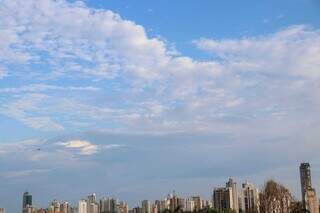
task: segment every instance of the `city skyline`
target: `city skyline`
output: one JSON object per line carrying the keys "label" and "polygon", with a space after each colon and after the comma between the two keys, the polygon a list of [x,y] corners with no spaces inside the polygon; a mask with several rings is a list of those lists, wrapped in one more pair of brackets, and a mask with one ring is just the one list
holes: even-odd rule
{"label": "city skyline", "polygon": [[[301,197],[299,174],[296,167],[302,162],[311,162],[313,177],[320,177],[319,137],[320,119],[320,5],[318,0],[246,0],[240,1],[182,0],[0,0],[0,200],[6,208],[6,213],[19,213],[22,203],[17,199],[26,189],[37,197],[37,203],[31,205],[42,205],[52,198],[68,199],[72,202],[93,191],[100,195],[106,193],[114,197],[120,197],[131,204],[140,202],[140,198],[156,198],[174,189],[183,196],[196,192],[205,197],[211,196],[211,187],[221,186],[222,197],[233,190],[225,185],[229,177],[235,177],[239,186],[247,180],[253,180],[258,188],[262,188],[267,178],[278,180],[290,189],[297,198]],[[311,200],[320,187],[319,178],[312,178],[312,187],[306,187],[305,194]]]}
{"label": "city skyline", "polygon": [[[247,181],[241,184],[238,188],[236,180],[230,177],[224,186],[217,186],[213,188],[211,198],[208,199],[195,193],[184,198],[174,190],[165,197],[155,199],[150,201],[149,199],[142,200],[136,205],[128,205],[127,201],[121,200],[114,197],[109,197],[105,195],[100,198],[94,193],[90,194],[85,198],[81,198],[75,205],[66,200],[60,202],[59,199],[54,199],[49,203],[48,207],[41,207],[32,205],[33,201],[32,196],[29,192],[24,192],[22,200],[22,213],[163,213],[167,210],[172,213],[181,211],[186,212],[199,212],[204,209],[231,210],[235,213],[249,213],[253,212],[258,213],[264,213],[276,210],[281,204],[274,203],[274,198],[279,200],[288,199],[287,204],[290,210],[299,202],[303,208],[311,213],[318,213],[320,208],[318,199],[316,194],[316,190],[312,187],[311,178],[311,169],[309,163],[304,162],[300,164],[300,170],[301,192],[302,198],[298,199],[292,196],[290,191],[288,191],[287,197],[279,198],[280,194],[276,195],[276,188],[270,185],[278,184],[278,188],[285,187],[281,183],[277,183],[272,180],[267,181],[262,189],[257,188],[252,182]],[[264,199],[264,196],[275,196],[272,198]],[[282,209],[284,212],[289,213],[289,211]],[[265,208],[271,208],[269,211]],[[284,206],[280,208],[288,208]],[[268,195],[269,191],[272,193]],[[264,203],[267,201],[269,204]]]}

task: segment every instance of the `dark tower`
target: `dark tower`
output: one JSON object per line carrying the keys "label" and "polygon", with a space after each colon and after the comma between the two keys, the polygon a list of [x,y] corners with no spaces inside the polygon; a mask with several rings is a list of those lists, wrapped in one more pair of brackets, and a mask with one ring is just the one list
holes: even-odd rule
{"label": "dark tower", "polygon": [[301,187],[302,203],[304,207],[305,209],[306,207],[306,193],[308,190],[312,190],[311,176],[310,165],[309,163],[301,163],[300,168],[300,173]]}
{"label": "dark tower", "polygon": [[30,192],[25,192],[23,195],[23,209],[24,209],[29,206],[32,206],[32,195],[28,193]]}

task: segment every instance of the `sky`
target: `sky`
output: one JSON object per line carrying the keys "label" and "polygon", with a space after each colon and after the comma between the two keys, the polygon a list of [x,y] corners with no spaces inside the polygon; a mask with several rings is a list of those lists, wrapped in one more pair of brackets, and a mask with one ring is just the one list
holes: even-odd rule
{"label": "sky", "polygon": [[319,154],[320,106],[320,3],[316,0],[250,0],[238,1],[192,0],[160,1],[138,0],[94,0],[78,1],[56,0],[0,0],[0,207],[5,207],[8,213],[21,212],[22,193],[27,190],[33,194],[35,205],[45,207],[54,199],[67,200],[74,204],[89,193],[96,192],[99,197],[112,196],[129,202],[131,208],[145,198],[151,200],[163,198],[174,189],[181,196],[199,195],[209,199],[215,186],[223,186],[229,177],[234,177],[238,185],[247,180],[261,188],[266,180],[273,178],[286,186],[299,198],[299,164],[306,161],[311,163],[314,185],[319,192],[320,160]]}

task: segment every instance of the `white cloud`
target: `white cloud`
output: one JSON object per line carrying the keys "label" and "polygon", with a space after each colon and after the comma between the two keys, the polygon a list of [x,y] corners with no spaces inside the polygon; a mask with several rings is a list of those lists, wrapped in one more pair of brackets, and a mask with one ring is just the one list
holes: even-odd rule
{"label": "white cloud", "polygon": [[80,151],[80,154],[85,155],[90,155],[94,154],[98,152],[98,146],[90,143],[90,142],[82,140],[73,140],[68,142],[58,143],[58,145],[61,145],[66,147],[66,148],[78,150]]}
{"label": "white cloud", "polygon": [[[145,78],[151,78],[157,76],[157,68],[164,66],[167,62],[169,58],[166,54],[165,44],[161,41],[157,39],[148,39],[143,28],[128,20],[123,20],[116,14],[110,11],[94,10],[88,8],[82,4],[77,3],[72,4],[62,0],[58,1],[46,0],[40,2],[36,1],[3,1],[0,6],[0,10],[3,17],[3,29],[10,30],[10,39],[3,39],[5,48],[2,52],[17,52],[24,56],[23,59],[31,62],[39,60],[41,56],[36,51],[45,51],[50,64],[54,65],[56,69],[62,72],[75,71],[99,77],[112,77],[121,71],[130,72]],[[66,60],[63,66],[60,60]],[[17,48],[10,48],[13,44]],[[36,50],[32,52],[27,51],[31,49]],[[11,57],[6,59],[11,61]]]}
{"label": "white cloud", "polygon": [[109,149],[114,149],[119,148],[124,146],[122,145],[115,144],[103,145],[97,145],[90,142],[86,140],[69,140],[71,141],[64,142],[60,142],[56,143],[57,145],[62,146],[68,149],[75,150],[79,151],[79,154],[82,155],[91,155],[95,154],[104,149],[111,150]]}
{"label": "white cloud", "polygon": [[225,39],[221,40],[207,39],[201,39],[194,42],[199,48],[209,52],[220,57],[224,60],[234,69],[239,69],[245,71],[253,71],[271,73],[278,76],[289,75],[314,79],[320,79],[320,31],[306,26],[293,26],[276,33],[265,36],[253,37],[238,39]]}
{"label": "white cloud", "polygon": [[[131,21],[122,19],[118,14],[108,11],[91,9],[82,4],[76,3],[72,4],[62,0],[57,1],[45,0],[39,2],[33,0],[29,1],[5,0],[0,5],[0,13],[3,18],[3,29],[10,32],[10,39],[3,40],[3,54],[10,55],[6,52],[20,53],[22,59],[21,63],[27,64],[40,63],[47,63],[49,71],[62,73],[75,76],[88,75],[98,78],[113,78],[121,75],[130,78],[134,76],[143,79],[157,79],[169,74],[171,70],[175,72],[197,72],[208,71],[215,74],[217,68],[214,63],[200,63],[186,57],[174,57],[170,54],[171,50],[167,46],[165,42],[157,38],[148,38],[144,28]],[[17,63],[13,57],[8,56],[5,60],[11,63]]]}
{"label": "white cloud", "polygon": [[20,121],[26,125],[33,128],[38,129],[55,131],[64,129],[64,127],[52,120],[52,118],[46,115],[36,114],[40,111],[40,106],[43,102],[48,96],[41,94],[36,93],[32,93],[24,96],[18,100],[11,103],[3,104],[0,108],[0,114],[2,114]]}
{"label": "white cloud", "polygon": [[61,86],[42,84],[29,84],[31,85],[26,85],[19,87],[2,88],[0,89],[0,93],[35,93],[44,92],[49,90],[58,91],[90,91],[92,92],[97,91],[100,89],[96,87],[92,87],[88,86],[86,87],[66,86]]}
{"label": "white cloud", "polygon": [[[266,123],[264,119],[270,118],[278,112],[267,112],[260,110],[276,103],[286,122],[292,123],[293,120],[303,117],[304,112],[315,115],[320,102],[320,96],[314,92],[319,90],[319,30],[304,26],[293,26],[275,33],[253,37],[217,40],[213,39],[202,39],[195,41],[197,46],[215,56],[212,60],[200,61],[190,57],[174,54],[164,39],[148,37],[144,28],[129,20],[125,20],[112,11],[91,9],[83,3],[72,3],[62,0],[54,1],[50,0],[36,1],[3,0],[0,4],[1,30],[9,39],[1,40],[0,56],[4,54],[3,65],[24,65],[22,69],[10,69],[9,76],[14,73],[17,79],[23,77],[25,84],[0,89],[1,100],[0,113],[24,123],[30,127],[42,130],[67,130],[77,127],[84,129],[108,129],[133,132],[154,131],[167,132],[204,130],[209,131],[229,132],[232,127],[241,129],[252,125],[254,119]],[[73,86],[75,82],[88,82],[89,87]],[[47,79],[59,81],[59,86],[46,82]],[[32,77],[24,75],[32,69]],[[244,122],[240,128],[237,122]]]}

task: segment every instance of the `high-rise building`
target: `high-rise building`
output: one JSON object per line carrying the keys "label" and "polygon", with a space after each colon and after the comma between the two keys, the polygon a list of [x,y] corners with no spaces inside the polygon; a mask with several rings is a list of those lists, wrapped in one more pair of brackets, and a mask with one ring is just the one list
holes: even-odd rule
{"label": "high-rise building", "polygon": [[226,187],[228,187],[232,188],[232,202],[233,204],[232,209],[238,213],[239,213],[238,195],[237,192],[237,185],[231,177],[227,183],[226,182]]}
{"label": "high-rise building", "polygon": [[193,199],[191,198],[187,198],[186,201],[186,203],[184,211],[191,212],[193,212],[195,209],[195,203]]}
{"label": "high-rise building", "polygon": [[193,196],[191,197],[194,202],[194,207],[195,211],[199,211],[203,208],[202,205],[202,200],[200,196]]}
{"label": "high-rise building", "polygon": [[167,204],[166,200],[157,200],[156,199],[155,204],[157,207],[158,212],[160,213],[164,211],[164,210],[168,208],[167,205]]}
{"label": "high-rise building", "polygon": [[97,203],[93,202],[87,204],[88,206],[88,212],[86,213],[99,213],[99,205]]}
{"label": "high-rise building", "polygon": [[78,213],[87,213],[87,209],[88,209],[87,205],[87,201],[85,200],[80,200],[78,203]]}
{"label": "high-rise building", "polygon": [[88,202],[91,203],[95,203],[96,201],[96,194],[94,193],[89,195],[88,196]]}
{"label": "high-rise building", "polygon": [[142,203],[142,213],[151,213],[151,205],[150,201],[147,200],[143,200]]}
{"label": "high-rise building", "polygon": [[310,164],[308,163],[301,163],[300,168],[300,172],[301,190],[302,200],[302,204],[304,208],[312,213],[319,213],[319,201],[318,201],[315,189],[312,186],[311,177],[311,173]]}
{"label": "high-rise building", "polygon": [[29,192],[25,192],[23,195],[23,209],[29,207],[33,206],[32,205],[32,196]]}
{"label": "high-rise building", "polygon": [[60,207],[60,211],[63,213],[71,213],[71,207],[69,203],[65,201],[65,202],[62,203]]}
{"label": "high-rise building", "polygon": [[242,189],[240,193],[239,200],[239,209],[241,209],[241,211],[245,213],[248,212],[254,212],[258,213],[260,212],[259,191],[253,184],[247,182],[243,184],[242,185]]}
{"label": "high-rise building", "polygon": [[0,208],[0,213],[5,213],[5,209],[4,208]]}
{"label": "high-rise building", "polygon": [[100,201],[100,211],[101,213],[105,213],[109,212],[110,200],[109,198],[102,198]]}
{"label": "high-rise building", "polygon": [[56,200],[54,200],[49,207],[49,210],[52,212],[60,212],[60,202]]}
{"label": "high-rise building", "polygon": [[128,213],[128,208],[129,208],[127,203],[126,203],[122,201],[118,203],[117,202],[116,213]]}
{"label": "high-rise building", "polygon": [[159,212],[158,207],[158,206],[155,202],[153,205],[152,203],[151,209],[151,213],[158,213]]}
{"label": "high-rise building", "polygon": [[178,198],[178,205],[181,210],[185,209],[185,202],[186,202],[184,198]]}
{"label": "high-rise building", "polygon": [[300,173],[301,189],[302,201],[304,205],[305,203],[305,198],[306,198],[305,194],[308,189],[312,188],[311,177],[310,164],[308,163],[301,163],[300,168]]}
{"label": "high-rise building", "polygon": [[232,191],[232,187],[218,187],[220,188],[215,188],[213,192],[213,200],[214,208],[221,210],[229,209],[233,209],[233,202]]}
{"label": "high-rise building", "polygon": [[179,207],[178,198],[174,190],[173,193],[168,195],[167,198],[166,202],[167,201],[166,205],[168,209],[172,212],[175,212],[178,208]]}
{"label": "high-rise building", "polygon": [[134,208],[129,212],[132,213],[142,213],[142,209],[140,207],[136,207]]}
{"label": "high-rise building", "polygon": [[319,201],[318,201],[315,189],[312,188],[312,189],[307,190],[305,194],[306,198],[306,209],[310,211],[310,213],[319,213]]}
{"label": "high-rise building", "polygon": [[87,201],[87,213],[98,213],[100,209],[99,207],[99,203],[97,203],[96,196],[96,194],[94,193],[89,195],[88,194]]}
{"label": "high-rise building", "polygon": [[116,213],[116,212],[118,201],[117,199],[109,198],[102,198],[104,199],[100,200],[100,212],[103,213]]}

